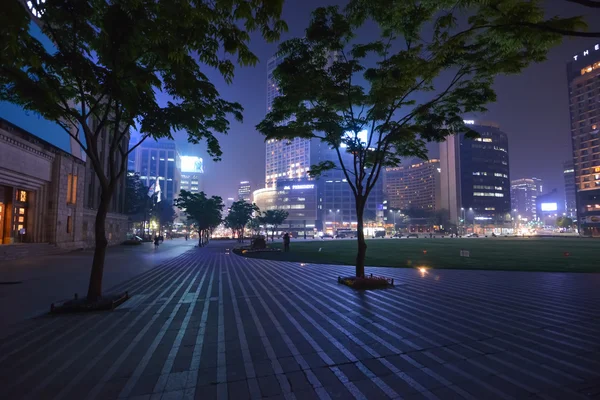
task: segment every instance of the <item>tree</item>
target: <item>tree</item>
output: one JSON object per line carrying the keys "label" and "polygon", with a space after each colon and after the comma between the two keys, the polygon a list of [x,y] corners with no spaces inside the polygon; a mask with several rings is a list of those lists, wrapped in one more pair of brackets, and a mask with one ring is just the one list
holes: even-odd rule
{"label": "tree", "polygon": [[240,200],[233,203],[225,220],[225,225],[235,233],[239,242],[243,242],[244,236],[244,230],[246,226],[251,219],[253,214],[259,211],[259,208],[254,204],[247,203],[243,200]]}
{"label": "tree", "polygon": [[[485,0],[461,0],[452,2],[453,8],[478,6],[483,13],[479,14],[486,19],[483,27],[506,30],[533,30],[566,36],[577,37],[600,37],[600,32],[587,32],[588,26],[583,17],[579,16],[567,18],[562,18],[554,16],[544,20],[545,12],[542,1],[504,0],[492,2]],[[600,9],[600,1],[594,0],[565,0],[564,2],[581,7],[572,9],[573,13],[579,12],[583,15],[590,15],[589,13]]]}
{"label": "tree", "polygon": [[[146,138],[171,138],[174,130],[187,131],[190,143],[206,142],[208,154],[218,161],[221,151],[216,134],[228,132],[229,116],[242,120],[242,106],[223,100],[203,70],[209,68],[216,69],[228,83],[232,82],[234,70],[233,58],[239,65],[254,65],[258,60],[248,47],[250,31],[260,30],[264,39],[274,41],[287,26],[279,19],[283,0],[246,1],[242,0],[217,0],[210,2],[191,0],[124,0],[114,1],[96,0],[80,1],[60,0],[37,2],[35,14],[44,34],[51,40],[55,48],[47,48],[33,35],[29,25],[32,18],[20,0],[4,1],[0,18],[0,49],[0,100],[9,101],[60,125],[83,149],[98,178],[101,194],[95,222],[95,248],[87,297],[94,302],[101,294],[106,247],[105,220],[116,186],[126,170],[128,155]],[[142,135],[139,142],[128,146],[130,129],[135,129]],[[103,154],[109,154],[107,163],[103,158]]]}
{"label": "tree", "polygon": [[179,196],[175,201],[175,206],[185,212],[187,220],[199,234],[199,247],[203,246],[207,243],[213,229],[217,227],[222,221],[222,213],[224,206],[221,196],[213,196],[208,198],[204,192],[196,193],[192,193],[182,189]]}
{"label": "tree", "polygon": [[561,228],[569,228],[573,227],[574,223],[573,219],[565,216],[563,216],[557,218],[556,225]]}
{"label": "tree", "polygon": [[265,212],[263,212],[262,216],[258,218],[260,222],[265,225],[265,230],[267,230],[267,225],[270,225],[272,230],[272,241],[274,241],[274,234],[278,227],[286,220],[289,215],[288,211],[280,210],[268,210]]}
{"label": "tree", "polygon": [[259,235],[260,233],[260,227],[261,223],[258,217],[252,217],[248,222],[246,226],[250,231],[251,231],[252,235]]}
{"label": "tree", "polygon": [[152,209],[151,214],[151,218],[155,220],[159,226],[161,233],[165,227],[170,227],[177,216],[174,209],[173,210],[173,205],[166,201],[162,201],[156,203]]}
{"label": "tree", "polygon": [[[345,8],[329,7],[315,9],[304,37],[288,40],[279,46],[279,55],[285,58],[273,73],[281,94],[274,100],[272,109],[257,128],[267,139],[286,140],[301,138],[323,141],[335,154],[335,159],[311,166],[310,175],[317,177],[331,169],[342,170],[355,198],[358,236],[357,241],[356,276],[364,277],[364,264],[367,248],[363,232],[365,203],[379,178],[383,168],[398,165],[403,157],[427,158],[426,142],[442,141],[450,134],[464,133],[471,137],[477,136],[463,121],[462,115],[486,111],[485,105],[496,100],[492,85],[497,75],[518,73],[533,62],[544,61],[549,48],[561,42],[560,34],[524,26],[519,29],[489,26],[490,12],[487,4],[493,4],[514,17],[504,17],[504,22],[541,21],[544,15],[536,2],[501,0],[495,2],[432,0],[352,0]],[[354,32],[368,25],[372,32],[374,26],[378,27],[379,39],[363,44]],[[555,25],[572,26],[573,20],[556,20]],[[471,7],[454,7],[463,3]]]}
{"label": "tree", "polygon": [[140,178],[140,174],[128,170],[126,180],[125,205],[125,214],[132,216],[142,214],[148,207],[148,194],[149,188],[144,185]]}

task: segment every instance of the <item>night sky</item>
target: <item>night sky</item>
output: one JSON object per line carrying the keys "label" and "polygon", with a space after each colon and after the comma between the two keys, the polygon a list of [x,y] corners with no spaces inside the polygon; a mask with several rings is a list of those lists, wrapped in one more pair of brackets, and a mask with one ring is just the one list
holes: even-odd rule
{"label": "night sky", "polygon": [[[594,46],[600,39],[566,39],[562,45],[551,51],[546,62],[532,66],[519,76],[498,77],[496,84],[498,102],[489,106],[488,114],[464,116],[468,119],[478,119],[498,122],[509,137],[509,147],[511,178],[536,177],[543,179],[546,191],[556,188],[563,193],[562,163],[571,157],[569,118],[566,75],[566,64],[574,55]],[[215,163],[207,159],[203,145],[187,145],[184,133],[175,134],[183,155],[199,155],[205,159],[205,191],[210,195],[215,194],[230,198],[236,194],[239,181],[250,180],[255,187],[264,183],[265,146],[263,138],[253,127],[264,117],[266,109],[266,62],[276,51],[278,45],[265,43],[258,35],[253,35],[251,48],[261,60],[254,68],[237,68],[233,84],[227,86],[216,72],[206,71],[225,99],[242,103],[244,110],[244,123],[232,122],[229,135],[219,138],[224,153],[221,162]],[[12,105],[0,102],[0,116],[63,148],[68,147],[68,138],[57,126],[32,114],[28,114]],[[318,6],[343,2],[310,0],[286,0],[283,17],[289,26],[289,31],[282,39],[301,36],[307,24],[311,10]],[[548,2],[548,14],[566,16],[587,14],[591,30],[600,31],[600,9],[594,10],[554,0]]]}

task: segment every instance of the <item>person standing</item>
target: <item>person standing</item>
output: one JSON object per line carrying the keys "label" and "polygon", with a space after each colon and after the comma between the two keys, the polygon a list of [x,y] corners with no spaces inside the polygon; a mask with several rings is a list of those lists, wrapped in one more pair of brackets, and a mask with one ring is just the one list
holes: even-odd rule
{"label": "person standing", "polygon": [[289,233],[286,232],[283,237],[284,251],[285,252],[289,252],[290,246],[290,237]]}
{"label": "person standing", "polygon": [[154,243],[155,249],[158,248],[159,244],[159,238],[157,235],[154,239]]}

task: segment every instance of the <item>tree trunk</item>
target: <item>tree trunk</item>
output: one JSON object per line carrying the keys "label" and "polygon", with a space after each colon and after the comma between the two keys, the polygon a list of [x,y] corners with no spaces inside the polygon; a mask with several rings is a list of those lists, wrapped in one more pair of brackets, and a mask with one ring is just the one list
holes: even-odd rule
{"label": "tree trunk", "polygon": [[357,241],[358,249],[356,259],[356,277],[364,277],[365,258],[366,256],[367,246],[365,240],[363,226],[364,228],[364,202],[360,199],[356,199],[357,225]]}
{"label": "tree trunk", "polygon": [[112,190],[102,190],[100,201],[95,220],[95,246],[92,266],[88,290],[87,297],[88,301],[93,302],[102,296],[102,285],[104,265],[106,250],[108,243],[106,236],[105,223],[110,201],[112,197]]}

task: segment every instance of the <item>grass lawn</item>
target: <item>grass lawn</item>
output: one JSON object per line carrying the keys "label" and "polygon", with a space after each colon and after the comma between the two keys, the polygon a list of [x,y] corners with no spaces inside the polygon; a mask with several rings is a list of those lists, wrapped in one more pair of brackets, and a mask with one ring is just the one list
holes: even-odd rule
{"label": "grass lawn", "polygon": [[[600,272],[600,240],[577,238],[480,238],[442,239],[417,238],[413,239],[381,239],[367,240],[366,266],[409,267],[422,267],[460,269],[582,272]],[[291,242],[291,251],[287,253],[251,253],[244,255],[253,258],[313,263],[354,265],[357,244],[355,240],[339,240],[307,241],[296,239]],[[471,257],[460,257],[460,249],[469,250]],[[281,243],[274,243],[272,247],[281,247]]]}

